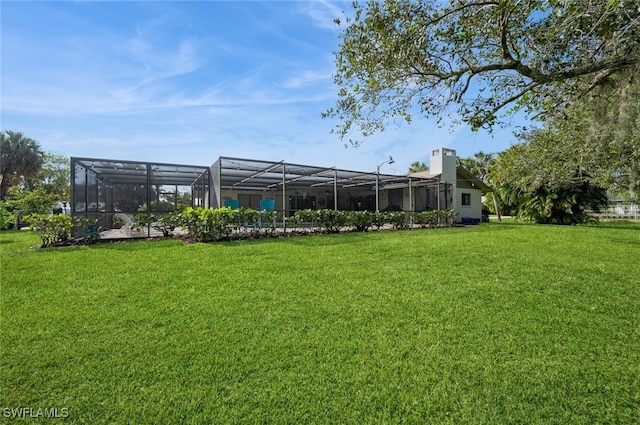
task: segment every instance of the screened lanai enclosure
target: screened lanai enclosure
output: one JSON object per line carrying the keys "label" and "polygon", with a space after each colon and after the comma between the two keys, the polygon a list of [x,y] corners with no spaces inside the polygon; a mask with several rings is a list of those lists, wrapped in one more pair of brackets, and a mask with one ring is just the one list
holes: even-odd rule
{"label": "screened lanai enclosure", "polygon": [[212,207],[223,206],[231,200],[237,200],[239,205],[259,209],[262,199],[272,199],[276,210],[284,216],[290,216],[300,209],[333,209],[349,211],[358,210],[379,211],[421,211],[431,209],[450,209],[452,205],[452,185],[441,183],[438,178],[418,178],[405,175],[393,175],[341,169],[334,167],[326,167],[240,158],[220,157],[211,167],[212,184],[211,203]]}
{"label": "screened lanai enclosure", "polygon": [[82,217],[97,219],[102,231],[122,227],[122,218],[139,214],[157,215],[181,209],[188,206],[210,208],[226,206],[251,208],[256,210],[268,208],[276,211],[279,221],[284,227],[285,219],[301,209],[331,209],[351,211],[415,211],[451,209],[453,204],[453,189],[451,184],[441,182],[437,176],[426,178],[339,169],[335,167],[324,167],[240,158],[221,157],[209,167],[201,166],[83,158],[71,158],[72,214],[75,218]]}
{"label": "screened lanai enclosure", "polygon": [[137,214],[160,214],[182,209],[188,206],[199,207],[209,207],[210,175],[209,167],[200,166],[84,158],[71,158],[71,171],[72,193],[71,212],[73,217],[85,217],[98,220],[98,224],[103,231],[122,226],[123,218]]}

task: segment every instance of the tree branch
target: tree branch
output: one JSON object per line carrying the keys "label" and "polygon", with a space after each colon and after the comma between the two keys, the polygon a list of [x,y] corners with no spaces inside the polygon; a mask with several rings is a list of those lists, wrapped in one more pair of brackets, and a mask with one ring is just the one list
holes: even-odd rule
{"label": "tree branch", "polygon": [[532,90],[541,84],[535,81],[530,83],[521,91],[517,93],[506,99],[505,99],[492,109],[489,116],[495,115],[500,109],[522,97],[524,94]]}
{"label": "tree branch", "polygon": [[510,51],[508,44],[507,25],[510,15],[511,14],[504,11],[501,14],[500,23],[501,43],[501,47],[503,55],[503,59],[510,61],[515,61]]}

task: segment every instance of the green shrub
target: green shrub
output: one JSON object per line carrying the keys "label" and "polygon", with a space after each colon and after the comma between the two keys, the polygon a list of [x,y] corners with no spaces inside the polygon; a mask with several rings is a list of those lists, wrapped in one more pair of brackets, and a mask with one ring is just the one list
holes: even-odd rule
{"label": "green shrub", "polygon": [[423,227],[433,227],[438,224],[440,215],[440,211],[436,210],[431,210],[429,211],[424,211],[413,214],[414,223],[419,225]]}
{"label": "green shrub", "polygon": [[441,211],[441,214],[445,216],[446,218],[446,223],[447,225],[451,225],[455,224],[458,219],[458,212],[454,209],[449,209],[451,210]]}
{"label": "green shrub", "polygon": [[133,227],[137,232],[144,228],[150,226],[158,220],[154,215],[148,214],[136,214],[133,218],[134,223]]}
{"label": "green shrub", "polygon": [[393,212],[385,212],[384,214],[386,223],[392,224],[394,228],[398,230],[405,229],[409,227],[408,219],[409,217],[408,213],[401,211],[395,211]]}
{"label": "green shrub", "polygon": [[258,218],[260,227],[270,227],[273,231],[275,228],[275,220],[278,212],[271,210],[261,210],[256,212],[257,218]]}
{"label": "green shrub", "polygon": [[57,196],[53,194],[47,193],[41,188],[37,188],[30,190],[12,190],[10,194],[12,206],[11,207],[17,222],[24,220],[26,221],[26,216],[37,214],[49,214],[56,204]]}
{"label": "green shrub", "polygon": [[377,214],[369,211],[350,211],[348,214],[348,224],[356,229],[356,231],[367,231],[374,223],[374,219]]}
{"label": "green shrub", "polygon": [[259,220],[259,216],[257,211],[253,209],[245,207],[241,207],[235,210],[231,210],[232,222],[235,223],[236,227],[243,227],[241,226],[250,227],[255,229],[257,225]]}
{"label": "green shrub", "polygon": [[[450,218],[455,216],[455,211],[430,211],[422,213],[394,212],[349,211],[326,209],[315,210],[309,209],[302,209],[295,212],[291,217],[287,217],[286,221],[288,225],[308,224],[312,226],[319,226],[327,233],[336,233],[347,226],[351,226],[357,231],[366,231],[372,227],[380,228],[387,223],[391,224],[396,229],[407,229],[409,225],[409,218],[415,218],[422,224],[432,226],[449,221]],[[185,228],[194,240],[205,242],[213,241],[230,236],[234,228],[241,230],[244,226],[244,236],[241,232],[233,237],[252,237],[258,232],[258,228],[267,222],[274,229],[273,221],[279,214],[274,211],[258,211],[248,208],[231,209],[226,207],[214,209],[193,208],[189,207],[177,215],[176,222],[172,224],[172,229],[178,226]],[[136,216],[136,221],[146,223],[145,217]],[[152,224],[156,229],[157,223]],[[253,228],[249,233],[248,227]]]}
{"label": "green shrub", "polygon": [[2,201],[0,204],[0,230],[5,230],[9,229],[10,225],[15,222],[16,217],[15,216],[10,209],[11,205],[6,202]]}
{"label": "green shrub", "polygon": [[286,224],[289,226],[296,226],[300,224],[300,219],[294,214],[293,216],[287,217],[285,219]]}
{"label": "green shrub", "polygon": [[234,223],[236,216],[232,209],[225,207],[214,209],[207,209],[200,207],[195,209],[191,207],[187,207],[180,215],[180,222],[184,228],[188,230],[190,234],[196,241],[205,242],[217,240],[223,237],[230,235],[233,229],[230,226]]}
{"label": "green shrub", "polygon": [[297,224],[306,223],[310,223],[314,227],[318,219],[316,210],[306,209],[302,209],[295,212],[293,217],[295,218]]}
{"label": "green shrub", "polygon": [[[135,225],[133,226],[135,230],[139,231],[147,227],[150,227],[161,232],[164,237],[170,237],[175,228],[182,225],[181,216],[181,211],[172,211],[167,213],[157,215],[153,214],[138,214],[134,216],[134,221]],[[123,220],[120,225],[124,224]]]}
{"label": "green shrub", "polygon": [[386,220],[385,213],[381,212],[374,212],[372,216],[372,226],[374,226],[378,229],[382,227],[386,222]]}
{"label": "green shrub", "polygon": [[587,182],[581,182],[565,187],[552,190],[542,186],[532,193],[522,194],[519,199],[517,216],[520,220],[531,221],[541,224],[571,225],[585,223],[596,220],[586,212],[587,210],[598,211],[606,206],[607,202],[606,191],[600,187],[592,185]]}
{"label": "green shrub", "polygon": [[70,216],[62,214],[49,215],[41,214],[33,214],[26,217],[26,219],[32,229],[38,233],[42,241],[42,247],[46,247],[66,241],[70,239],[73,226],[72,221]]}
{"label": "green shrub", "polygon": [[345,227],[348,223],[348,214],[344,211],[329,209],[323,209],[315,211],[315,215],[317,220],[324,228],[327,233],[338,233],[341,228]]}
{"label": "green shrub", "polygon": [[82,234],[83,240],[87,243],[93,243],[97,241],[100,237],[100,227],[98,224],[98,219],[94,218],[83,217],[79,217],[77,220],[79,225],[82,227]]}
{"label": "green shrub", "polygon": [[164,237],[170,237],[175,228],[180,226],[180,211],[173,211],[166,214],[159,216],[153,223],[153,227],[158,230],[162,232]]}

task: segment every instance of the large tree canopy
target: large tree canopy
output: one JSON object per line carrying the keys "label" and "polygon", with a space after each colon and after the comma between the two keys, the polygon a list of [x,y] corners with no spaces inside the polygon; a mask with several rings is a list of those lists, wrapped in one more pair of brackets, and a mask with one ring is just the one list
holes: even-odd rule
{"label": "large tree canopy", "polygon": [[60,154],[52,153],[45,153],[44,160],[40,173],[31,184],[32,187],[41,187],[47,193],[56,195],[58,201],[68,201],[70,198],[70,162],[69,158]]}
{"label": "large tree canopy", "polygon": [[496,183],[506,180],[526,192],[543,185],[553,191],[582,181],[607,189],[610,195],[616,195],[636,202],[640,191],[640,80],[632,68],[622,73],[609,77],[604,85],[599,87],[586,97],[564,110],[563,114],[546,120],[545,127],[521,134],[525,150],[512,149],[509,157],[512,162],[505,168],[506,156],[501,156],[503,176],[493,170],[492,176]]}
{"label": "large tree canopy", "polygon": [[[599,179],[598,183],[608,188],[612,192],[637,201],[640,193],[640,62],[635,67],[608,78],[605,84],[597,88],[592,95],[571,107],[566,122],[568,127],[587,127],[587,133],[585,140],[587,145],[595,147],[594,153],[601,155],[599,162],[600,172],[596,174]],[[589,114],[587,123],[582,123],[570,117],[584,110]]]}
{"label": "large tree canopy", "polygon": [[[557,135],[549,130],[534,132],[526,143],[515,145],[498,155],[496,161],[492,163],[490,172],[488,176],[494,187],[494,191],[491,195],[502,207],[519,218],[547,224],[574,224],[592,220],[585,210],[597,210],[605,205],[607,201],[606,190],[587,175],[583,168],[586,164],[563,157],[563,149],[553,149]],[[546,149],[552,149],[551,154]]]}
{"label": "large tree canopy", "polygon": [[340,48],[336,55],[336,72],[334,79],[339,88],[337,105],[322,115],[339,119],[335,132],[355,145],[360,141],[351,139],[352,130],[357,130],[364,137],[381,130],[392,120],[409,120],[417,114],[466,122],[473,128],[492,128],[503,114],[521,109],[533,116],[561,109],[570,101],[582,97],[614,75],[627,69],[640,60],[640,8],[637,1],[613,0],[488,0],[473,0],[442,2],[430,0],[372,0],[364,4],[354,3],[355,13],[343,22]]}

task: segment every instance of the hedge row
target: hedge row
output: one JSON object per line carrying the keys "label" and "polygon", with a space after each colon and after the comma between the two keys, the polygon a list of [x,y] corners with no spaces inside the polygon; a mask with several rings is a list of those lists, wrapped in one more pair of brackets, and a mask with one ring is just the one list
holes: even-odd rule
{"label": "hedge row", "polygon": [[457,215],[456,210],[428,211],[414,213],[401,211],[395,212],[346,211],[334,210],[297,210],[290,222],[295,225],[306,223],[316,226],[328,233],[336,233],[346,228],[358,231],[366,231],[373,227],[378,229],[388,224],[397,229],[405,229],[417,224],[421,227],[433,227],[453,224]]}
{"label": "hedge row", "polygon": [[[326,209],[314,210],[308,209],[296,211],[293,216],[286,219],[286,227],[295,229],[303,227],[326,233],[335,233],[345,230],[366,231],[371,228],[380,228],[388,224],[397,229],[405,229],[413,225],[417,225],[421,227],[433,227],[454,224],[457,214],[455,210],[439,211],[426,211],[418,213],[396,212],[343,211]],[[187,229],[190,235],[194,240],[203,242],[224,239],[233,236],[237,238],[248,237],[254,237],[258,234],[265,234],[264,229],[271,231],[275,230],[276,213],[272,211],[257,211],[247,208],[234,209],[222,208],[216,209],[188,208],[178,214],[179,226]]]}
{"label": "hedge row", "polygon": [[[160,231],[168,238],[177,227],[185,229],[194,241],[207,242],[231,238],[251,238],[274,233],[277,217],[276,211],[258,211],[248,208],[231,209],[226,207],[214,209],[188,207],[182,211],[173,212],[158,216],[143,214],[133,216],[138,230],[149,226]],[[439,211],[426,211],[418,213],[398,212],[341,211],[327,209],[315,210],[297,210],[294,215],[286,219],[287,228],[311,230],[326,233],[336,233],[344,230],[351,231],[364,231],[389,225],[396,229],[405,229],[415,225],[422,227],[434,227],[454,224],[456,216],[455,210]],[[40,234],[43,247],[62,244],[71,239],[73,224],[70,216],[60,215],[35,215],[29,217],[28,221],[33,229]],[[94,220],[82,219],[78,223],[83,229],[83,236],[79,239],[85,242],[93,242],[99,237],[99,229]]]}

